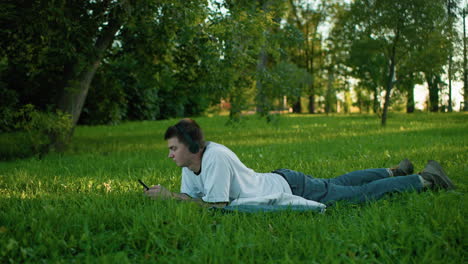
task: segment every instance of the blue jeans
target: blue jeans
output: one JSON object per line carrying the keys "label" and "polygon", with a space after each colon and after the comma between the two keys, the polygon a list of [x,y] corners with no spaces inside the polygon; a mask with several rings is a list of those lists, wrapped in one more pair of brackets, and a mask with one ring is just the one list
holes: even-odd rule
{"label": "blue jeans", "polygon": [[325,179],[315,178],[309,175],[299,172],[287,169],[279,169],[272,172],[282,175],[286,180],[290,186],[293,194],[311,200],[317,201],[326,204],[331,204],[334,202],[342,200],[357,203],[380,199],[383,196],[388,193],[410,191],[414,190],[419,191],[423,189],[423,186],[418,175],[414,175],[391,177],[387,169],[369,169],[351,172],[335,178]]}

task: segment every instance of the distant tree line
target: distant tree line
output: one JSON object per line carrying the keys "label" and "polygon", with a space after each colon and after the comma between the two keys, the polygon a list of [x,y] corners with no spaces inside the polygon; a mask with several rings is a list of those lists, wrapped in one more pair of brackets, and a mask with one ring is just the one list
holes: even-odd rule
{"label": "distant tree line", "polygon": [[[154,120],[175,117],[200,115],[223,99],[230,103],[230,120],[238,120],[243,110],[254,108],[262,117],[283,106],[284,96],[294,112],[336,112],[339,100],[345,112],[353,105],[365,112],[379,113],[385,125],[388,110],[394,102],[405,98],[407,112],[414,112],[414,86],[423,83],[429,88],[429,111],[441,111],[441,92],[449,94],[448,111],[452,110],[452,81],[463,79],[466,111],[467,93],[466,32],[457,30],[456,24],[465,21],[467,7],[461,6],[460,0],[357,0],[349,2],[320,0],[124,0],[116,1],[104,0],[86,1],[4,0],[0,5],[0,131],[10,131],[17,128],[19,112],[24,115],[25,105],[29,105],[28,111],[67,114],[71,123],[70,136],[76,124],[110,124],[128,120]],[[354,88],[356,99],[350,96],[351,79],[357,80]],[[345,98],[336,97],[340,92]]]}

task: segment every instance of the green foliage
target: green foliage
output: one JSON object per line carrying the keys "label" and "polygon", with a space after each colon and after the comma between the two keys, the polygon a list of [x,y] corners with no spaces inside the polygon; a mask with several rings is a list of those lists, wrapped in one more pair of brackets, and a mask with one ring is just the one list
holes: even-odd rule
{"label": "green foliage", "polygon": [[[325,66],[326,57],[329,57],[330,51],[325,51],[322,40],[322,34],[319,30],[320,26],[323,25],[329,15],[328,8],[330,1],[318,1],[314,2],[299,0],[289,1],[289,11],[285,16],[288,25],[292,26],[298,30],[302,36],[298,39],[303,41],[298,45],[294,42],[284,48],[288,51],[288,59],[299,67],[307,70],[311,77],[310,84],[302,92],[309,100],[308,112],[312,113],[316,113],[316,97],[325,95],[326,91],[321,83],[325,77],[323,75],[323,70]],[[299,108],[300,98],[294,98],[296,107]]]}
{"label": "green foliage", "polygon": [[18,103],[18,93],[14,90],[8,88],[7,84],[4,80],[6,79],[8,65],[7,67],[7,59],[4,57],[0,57],[0,118],[0,132],[4,132],[11,131],[14,127],[14,121],[15,123],[14,117],[15,109]]}
{"label": "green foliage", "polygon": [[322,115],[283,116],[275,127],[255,118],[245,119],[241,127],[228,127],[224,125],[228,117],[198,118],[197,122],[204,128],[207,139],[224,144],[232,149],[246,165],[260,172],[268,172],[280,167],[295,169],[318,177],[329,178],[354,170],[373,167],[391,167],[407,156],[414,162],[416,171],[421,170],[429,158],[440,161],[459,189],[449,192],[414,192],[395,194],[378,201],[360,205],[340,203],[328,208],[325,214],[288,212],[248,214],[237,213],[225,214],[201,208],[194,204],[171,201],[155,201],[144,196],[138,181],[139,177],[148,184],[162,184],[174,192],[180,189],[180,170],[167,156],[167,147],[163,137],[165,129],[177,121],[129,122],[114,126],[77,126],[72,146],[63,154],[51,154],[40,160],[34,158],[0,163],[0,263],[9,263],[228,263],[464,263],[467,240],[465,233],[468,208],[465,194],[467,190],[466,161],[468,150],[466,143],[467,115],[462,113],[446,114],[417,114],[411,115],[395,114],[385,129],[381,128],[373,115],[353,115],[329,117]]}
{"label": "green foliage", "polygon": [[56,104],[59,99],[61,91],[67,84],[68,80],[81,71],[89,59],[93,56],[94,44],[99,26],[107,19],[105,14],[106,6],[102,1],[90,1],[74,2],[59,0],[61,1],[3,1],[0,5],[0,10],[7,9],[7,15],[2,17],[2,22],[9,26],[0,32],[0,49],[5,50],[8,65],[7,74],[4,79],[9,88],[17,91],[20,95],[20,105],[31,103],[43,111],[50,105]]}
{"label": "green foliage", "polygon": [[0,132],[7,132],[13,130],[15,125],[15,108],[18,101],[16,92],[12,90],[2,87],[0,81],[0,117],[1,115],[0,124]]}
{"label": "green foliage", "polygon": [[[80,118],[80,123],[85,124],[116,124],[127,119],[127,114],[132,103],[139,104],[142,109],[151,102],[149,99],[142,102],[133,96],[124,89],[128,87],[131,88],[137,85],[132,73],[133,69],[137,67],[137,62],[126,56],[122,56],[114,61],[103,63],[93,80],[87,100]],[[131,113],[137,117],[141,112]],[[151,117],[146,116],[147,119]],[[132,99],[136,101],[128,100]]]}
{"label": "green foliage", "polygon": [[198,1],[169,1],[167,2],[154,2],[149,5],[149,11],[135,14],[127,24],[120,30],[120,34],[116,38],[119,44],[112,47],[110,54],[98,72],[90,90],[89,100],[84,110],[83,123],[114,123],[124,120],[151,120],[168,118],[176,116],[199,115],[214,101],[219,101],[220,92],[216,90],[220,87],[219,62],[220,55],[217,44],[212,35],[212,28],[206,25],[207,9],[206,3]]}
{"label": "green foliage", "polygon": [[[184,116],[197,116],[222,99],[229,101],[233,120],[239,119],[242,111],[256,108],[265,112],[274,109],[279,97],[287,95],[296,107],[305,95],[310,102],[309,108],[313,113],[315,101],[326,99],[327,110],[336,100],[336,92],[350,89],[345,82],[351,75],[359,80],[358,93],[373,95],[374,113],[380,103],[376,100],[388,78],[387,72],[391,42],[398,32],[401,36],[397,52],[397,87],[409,91],[414,84],[423,81],[423,73],[437,95],[439,87],[434,82],[443,72],[449,50],[453,50],[453,32],[447,27],[456,17],[447,17],[443,1],[434,0],[396,1],[361,0],[346,4],[335,1],[274,0],[264,1],[231,0],[226,1],[173,0],[155,1],[13,1],[9,0],[0,2],[0,25],[6,25],[0,28],[0,115],[0,131],[10,131],[14,124],[13,114],[20,105],[33,104],[39,111],[49,111],[58,108],[68,111],[67,102],[81,101],[66,98],[77,87],[88,87],[83,76],[93,65],[99,65],[87,94],[83,89],[82,98],[87,96],[79,124],[114,124],[129,120],[153,120]],[[108,37],[110,44],[98,49],[109,24],[117,25],[115,34]],[[319,29],[326,22],[334,27],[326,40]]]}
{"label": "green foliage", "polygon": [[20,109],[16,114],[18,121],[16,124],[16,128],[26,133],[26,142],[22,142],[26,146],[30,146],[34,154],[38,154],[41,156],[48,152],[51,149],[60,147],[61,146],[51,144],[58,142],[64,144],[68,139],[70,131],[72,127],[70,116],[60,111],[55,113],[47,112],[41,112],[35,109],[34,106],[29,104]]}
{"label": "green foliage", "polygon": [[266,89],[265,94],[269,101],[270,107],[273,107],[274,103],[272,100],[282,98],[282,96],[287,96],[288,98],[292,98],[296,100],[301,96],[304,89],[311,83],[312,79],[311,75],[304,69],[299,67],[295,64],[284,61],[278,63],[274,66],[268,71],[268,76],[263,80]]}
{"label": "green foliage", "polygon": [[[352,2],[344,13],[340,13],[334,32],[340,34],[338,38],[348,49],[347,58],[344,63],[351,68],[350,74],[360,80],[360,86],[374,93],[374,111],[377,110],[377,95],[385,87],[389,94],[395,81],[408,84],[408,86],[402,85],[403,89],[412,92],[415,83],[420,82],[420,74],[424,73],[431,90],[431,81],[437,78],[444,70],[444,66],[447,61],[448,47],[452,41],[446,32],[447,15],[443,1],[434,0],[428,1],[421,0],[411,1],[386,1],[361,0]],[[389,66],[389,62],[395,62],[396,72],[393,76]],[[439,92],[438,87],[435,83],[435,93]],[[389,105],[386,101],[385,106]],[[411,104],[415,102],[407,102]]]}

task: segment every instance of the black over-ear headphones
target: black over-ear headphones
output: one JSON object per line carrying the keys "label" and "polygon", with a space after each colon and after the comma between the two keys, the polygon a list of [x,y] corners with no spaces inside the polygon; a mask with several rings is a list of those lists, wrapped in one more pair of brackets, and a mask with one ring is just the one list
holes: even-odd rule
{"label": "black over-ear headphones", "polygon": [[176,124],[175,126],[177,130],[181,133],[189,145],[189,150],[191,153],[195,153],[199,152],[200,146],[199,148],[199,144],[193,141],[193,140],[190,136],[180,124]]}

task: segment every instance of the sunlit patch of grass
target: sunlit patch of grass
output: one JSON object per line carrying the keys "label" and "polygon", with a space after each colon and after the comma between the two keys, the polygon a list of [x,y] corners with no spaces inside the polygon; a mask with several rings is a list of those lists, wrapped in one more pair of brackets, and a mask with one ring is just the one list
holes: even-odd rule
{"label": "sunlit patch of grass", "polygon": [[317,177],[331,178],[353,170],[375,167],[391,167],[407,156],[413,161],[417,171],[423,168],[428,159],[439,160],[458,187],[455,191],[394,194],[375,202],[358,205],[339,203],[327,210],[325,214],[288,212],[250,214],[236,213],[224,214],[200,208],[193,204],[170,201],[155,201],[143,196],[141,188],[136,179],[141,178],[148,184],[161,184],[176,192],[180,187],[180,171],[167,156],[167,147],[163,137],[166,127],[178,121],[132,122],[115,126],[78,127],[71,148],[64,154],[52,153],[42,159],[31,158],[0,163],[0,263],[72,262],[111,263],[155,262],[160,263],[234,263],[241,262],[294,263],[300,262],[313,263],[462,263],[465,257],[467,204],[464,195],[467,188],[468,114],[451,114],[425,114],[405,115],[393,114],[385,128],[380,127],[378,118],[368,115],[331,116],[319,115],[300,115],[282,116],[273,124],[269,124],[255,116],[244,118],[239,126],[226,126],[227,117],[204,117],[196,119],[204,129],[206,138],[226,145],[237,153],[244,163],[259,172],[267,172],[281,167],[299,170]]}

